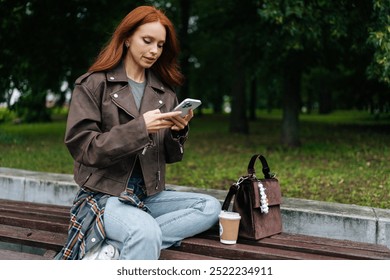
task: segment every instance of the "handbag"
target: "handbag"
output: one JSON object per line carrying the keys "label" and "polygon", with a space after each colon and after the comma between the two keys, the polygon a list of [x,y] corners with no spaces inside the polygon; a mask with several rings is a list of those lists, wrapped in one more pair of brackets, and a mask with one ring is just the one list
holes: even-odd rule
{"label": "handbag", "polygon": [[[252,156],[248,166],[248,175],[240,177],[236,183],[232,184],[222,206],[222,210],[228,211],[231,201],[234,195],[233,208],[233,212],[238,212],[241,216],[239,232],[239,237],[254,240],[258,240],[262,238],[274,235],[282,232],[282,221],[280,208],[282,197],[279,182],[273,173],[272,174],[264,156],[256,154]],[[258,179],[255,174],[254,164],[258,158],[262,164],[262,171],[264,175],[264,179]]]}

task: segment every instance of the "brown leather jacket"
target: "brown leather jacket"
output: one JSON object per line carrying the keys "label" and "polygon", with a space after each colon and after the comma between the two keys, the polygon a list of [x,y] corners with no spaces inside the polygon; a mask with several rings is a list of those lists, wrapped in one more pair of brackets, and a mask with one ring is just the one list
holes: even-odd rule
{"label": "brown leather jacket", "polygon": [[78,186],[117,196],[124,190],[129,179],[137,158],[138,158],[143,172],[147,194],[152,195],[165,189],[165,163],[173,163],[181,160],[183,156],[183,145],[187,136],[188,128],[178,133],[174,133],[169,129],[165,129],[149,136],[143,117],[143,113],[157,108],[164,112],[170,112],[177,104],[177,98],[173,90],[162,82],[151,70],[147,70],[146,77],[146,85],[143,100],[139,112],[136,106],[123,65],[119,65],[116,69],[104,72],[87,73],[77,79],[70,106],[65,137],[65,144],[75,161],[74,168],[74,178]]}

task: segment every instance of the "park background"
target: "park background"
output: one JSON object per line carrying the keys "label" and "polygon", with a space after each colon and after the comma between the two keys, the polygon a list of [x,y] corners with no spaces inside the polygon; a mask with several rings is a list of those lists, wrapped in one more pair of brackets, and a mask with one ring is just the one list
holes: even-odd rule
{"label": "park background", "polygon": [[155,5],[165,10],[177,28],[182,51],[180,59],[181,68],[186,77],[186,82],[177,92],[179,100],[189,97],[202,99],[203,104],[192,121],[184,161],[168,166],[167,183],[210,189],[228,189],[241,175],[245,175],[248,162],[253,153],[261,153],[266,157],[272,170],[280,180],[283,196],[353,204],[390,209],[390,59],[390,5],[389,1],[268,0],[220,0],[122,1],[116,2],[101,0],[90,1],[0,0],[0,157],[0,166],[39,171],[70,174],[73,170],[73,162],[63,142],[68,104],[75,79],[86,71],[104,44],[109,40],[114,28],[129,11],[139,5]]}

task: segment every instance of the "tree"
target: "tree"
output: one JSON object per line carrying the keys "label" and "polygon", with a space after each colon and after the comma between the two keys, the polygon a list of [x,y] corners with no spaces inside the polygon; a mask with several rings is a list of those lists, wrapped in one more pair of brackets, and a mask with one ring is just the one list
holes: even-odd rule
{"label": "tree", "polygon": [[222,1],[198,1],[193,4],[192,14],[190,15],[191,23],[189,34],[192,46],[191,49],[189,74],[190,76],[189,87],[190,95],[201,98],[204,104],[202,107],[210,105],[216,113],[222,113],[224,96],[230,95],[230,80],[231,49],[227,47],[229,39],[228,31],[224,24],[227,17],[226,6],[221,5]]}
{"label": "tree", "polygon": [[368,42],[369,44],[374,47],[374,56],[368,68],[368,76],[373,79],[377,79],[385,84],[390,85],[390,16],[389,18],[390,10],[390,5],[386,1],[374,0],[373,5],[374,20],[369,29],[370,35],[369,33]]}
{"label": "tree", "polygon": [[179,30],[178,35],[179,33],[179,39],[181,46],[181,69],[183,74],[186,78],[186,81],[178,93],[178,98],[181,100],[185,98],[189,91],[189,75],[190,61],[191,48],[189,32],[189,24],[191,8],[191,1],[184,0],[180,0],[180,19]]}
{"label": "tree", "polygon": [[247,93],[247,84],[254,79],[258,65],[259,58],[261,54],[257,49],[258,39],[256,35],[260,27],[258,23],[259,18],[256,12],[256,1],[251,0],[237,1],[219,1],[212,1],[197,3],[195,11],[196,12],[198,29],[193,34],[197,43],[197,48],[194,48],[194,54],[201,66],[195,72],[202,85],[202,91],[209,91],[208,98],[215,104],[214,108],[219,112],[218,105],[223,103],[222,100],[224,96],[229,95],[231,100],[230,127],[229,128],[230,132],[234,133],[249,134],[249,127]]}
{"label": "tree", "polygon": [[[253,120],[257,104],[283,104],[282,144],[290,147],[299,146],[299,114],[303,103],[302,90],[311,87],[306,83],[327,83],[320,96],[315,88],[310,92],[310,103],[324,101],[321,107],[328,111],[337,105],[334,100],[342,101],[344,108],[355,106],[362,108],[370,103],[372,108],[381,102],[389,102],[390,69],[389,54],[390,29],[389,6],[378,0],[368,1],[340,0],[336,3],[324,0],[225,0],[203,1],[169,0],[148,0],[146,4],[152,4],[164,9],[177,28],[182,49],[181,68],[188,80],[179,92],[179,99],[189,96],[202,98],[204,106],[211,105],[215,112],[221,112],[224,98],[229,95],[232,105],[230,132],[249,134],[248,113]],[[0,0],[0,93],[7,102],[13,89],[18,89],[23,95],[16,107],[30,121],[49,119],[51,113],[45,110],[46,95],[49,91],[57,94],[62,104],[65,92],[72,88],[74,80],[87,69],[103,44],[108,40],[119,20],[132,9],[145,1],[121,1],[114,5],[106,0],[86,1],[75,0],[63,1],[35,0]],[[267,91],[267,100],[259,101],[259,90]],[[332,84],[327,78],[332,77]]]}
{"label": "tree", "polygon": [[81,1],[77,0],[61,1],[39,0],[1,0],[0,5],[1,16],[0,21],[1,34],[0,47],[0,77],[1,93],[8,92],[13,89],[18,89],[22,95],[19,103],[14,107],[25,121],[35,122],[40,121],[46,121],[50,119],[50,114],[46,108],[46,96],[49,91],[59,95],[62,101],[65,93],[64,84],[71,88],[76,78],[86,71],[91,62],[98,53],[101,47],[108,39],[118,21],[140,1],[134,1],[130,4],[123,1],[113,5],[105,0],[93,1]]}
{"label": "tree", "polygon": [[[300,88],[303,73],[307,72],[314,67],[323,67],[343,75],[350,73],[358,79],[355,80],[365,81],[361,69],[365,69],[372,58],[370,51],[365,43],[367,39],[367,29],[371,22],[372,8],[369,3],[362,1],[343,0],[336,3],[329,1],[320,1],[286,0],[280,1],[264,0],[259,2],[259,13],[263,21],[269,25],[273,32],[267,34],[269,48],[265,49],[266,61],[275,63],[280,69],[279,73],[274,73],[282,76],[283,82],[283,107],[282,144],[286,146],[293,147],[300,145],[299,132],[300,94]],[[378,32],[371,31],[371,42],[381,46],[375,53],[374,65],[369,69],[372,76],[380,77],[385,81],[389,73],[385,71],[390,62],[385,59],[390,49],[383,39],[390,39],[388,27],[389,20],[388,16],[389,8],[380,1],[375,1],[374,6],[377,11],[378,18],[374,25]],[[347,69],[343,74],[339,69]],[[356,91],[350,93],[356,95]]]}

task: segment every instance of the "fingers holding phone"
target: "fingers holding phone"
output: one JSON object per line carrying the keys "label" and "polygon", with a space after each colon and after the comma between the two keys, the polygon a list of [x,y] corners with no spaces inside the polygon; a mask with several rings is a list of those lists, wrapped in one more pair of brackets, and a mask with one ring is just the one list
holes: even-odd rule
{"label": "fingers holding phone", "polygon": [[189,110],[193,110],[195,109],[202,104],[200,100],[197,99],[187,98],[180,103],[180,104],[175,107],[173,111],[179,111],[181,112],[181,116],[184,117],[189,114]]}
{"label": "fingers holding phone", "polygon": [[163,113],[158,109],[150,111],[149,111],[143,114],[144,119],[146,126],[147,129],[149,133],[155,133],[159,130],[165,128],[170,128],[175,125],[176,125],[172,118],[174,118],[178,116],[180,116],[180,112],[173,112]]}
{"label": "fingers holding phone", "polygon": [[171,128],[172,130],[179,131],[185,128],[194,115],[193,110],[201,105],[201,101],[196,99],[187,98],[177,105],[172,112],[163,113],[158,109],[146,112],[143,116],[145,121],[146,126],[149,133],[155,133],[159,130],[165,128]]}
{"label": "fingers holding phone", "polygon": [[189,109],[187,115],[186,115],[183,117],[180,115],[175,116],[171,117],[171,121],[172,121],[174,125],[170,128],[173,130],[178,131],[183,129],[187,126],[189,122],[193,117],[194,116],[193,111],[192,109]]}
{"label": "fingers holding phone", "polygon": [[175,107],[173,111],[177,111],[181,112],[181,114],[177,116],[172,117],[172,120],[174,124],[170,129],[174,130],[178,131],[183,129],[188,125],[189,121],[194,117],[193,110],[202,104],[202,103],[199,99],[186,98],[180,104]]}

